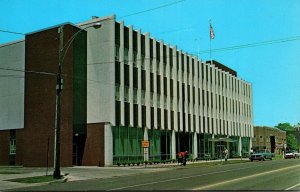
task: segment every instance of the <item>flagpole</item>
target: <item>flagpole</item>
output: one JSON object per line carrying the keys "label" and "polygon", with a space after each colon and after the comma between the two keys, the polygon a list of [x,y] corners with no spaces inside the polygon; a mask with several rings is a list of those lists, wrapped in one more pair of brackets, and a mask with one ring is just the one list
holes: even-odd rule
{"label": "flagpole", "polygon": [[195,39],[197,46],[197,56],[199,60],[200,57],[200,52],[198,39],[197,38]]}
{"label": "flagpole", "polygon": [[[211,46],[212,37],[211,36],[211,30],[210,33],[210,60],[212,65],[212,59]],[[211,29],[211,18],[209,21],[210,27],[210,31]]]}
{"label": "flagpole", "polygon": [[211,37],[210,40],[210,60],[212,61],[211,48]]}

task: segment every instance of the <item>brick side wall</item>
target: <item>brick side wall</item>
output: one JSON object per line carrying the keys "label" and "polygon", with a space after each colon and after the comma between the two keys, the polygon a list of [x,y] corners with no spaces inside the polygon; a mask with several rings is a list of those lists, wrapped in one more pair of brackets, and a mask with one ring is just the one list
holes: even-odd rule
{"label": "brick side wall", "polygon": [[8,131],[0,131],[0,165],[8,165],[9,163],[9,158],[10,142],[10,132]]}
{"label": "brick side wall", "polygon": [[87,135],[82,164],[82,165],[89,166],[105,166],[104,159],[104,130],[105,124],[103,123],[97,123],[93,124],[88,124],[87,129]]}
{"label": "brick side wall", "polygon": [[[47,161],[47,149],[48,137],[50,141],[49,164],[53,165],[53,154],[55,118],[56,92],[56,75],[58,72],[58,61],[59,37],[58,28],[53,28],[43,31],[27,35],[25,45],[25,66],[27,71],[36,71],[39,73],[26,73],[25,78],[25,115],[24,130],[19,133],[22,143],[18,143],[22,146],[22,157],[16,158],[25,166],[45,166]],[[64,78],[64,85],[62,95],[61,130],[61,166],[72,166],[72,161],[73,126],[73,85],[72,78],[73,70],[72,66],[73,62],[73,49],[71,45],[64,60],[63,70]],[[64,29],[64,38],[65,44],[73,34],[73,26],[67,25]],[[39,72],[51,73],[55,75],[44,74]]]}

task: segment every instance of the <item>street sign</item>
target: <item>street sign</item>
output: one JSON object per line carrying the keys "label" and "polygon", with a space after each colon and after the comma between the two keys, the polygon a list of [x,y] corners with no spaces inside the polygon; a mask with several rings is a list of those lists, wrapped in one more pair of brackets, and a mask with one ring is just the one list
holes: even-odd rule
{"label": "street sign", "polygon": [[144,148],[144,155],[148,155],[148,148]]}
{"label": "street sign", "polygon": [[149,146],[149,141],[147,140],[143,140],[142,143],[142,147],[144,148],[148,148]]}

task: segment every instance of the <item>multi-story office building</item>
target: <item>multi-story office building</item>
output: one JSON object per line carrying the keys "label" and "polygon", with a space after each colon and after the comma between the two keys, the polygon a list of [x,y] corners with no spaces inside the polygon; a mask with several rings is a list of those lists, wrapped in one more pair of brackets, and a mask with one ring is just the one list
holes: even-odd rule
{"label": "multi-story office building", "polygon": [[[175,159],[177,152],[187,150],[191,153],[193,158],[203,158],[207,155],[217,157],[219,153],[224,147],[228,148],[231,156],[240,156],[244,151],[248,153],[252,145],[253,129],[252,90],[251,84],[237,77],[237,72],[216,61],[203,61],[195,56],[189,54],[154,38],[148,33],[143,33],[139,30],[134,30],[132,26],[125,26],[123,22],[116,22],[114,15],[103,18],[94,18],[77,26],[86,28],[86,41],[84,36],[77,40],[66,57],[65,77],[69,87],[68,91],[63,90],[62,112],[62,159],[63,165],[68,166],[73,164],[94,165],[109,165],[121,161],[133,161]],[[19,86],[24,89],[25,96],[16,99],[25,103],[23,107],[19,107],[25,118],[19,120],[19,127],[12,125],[8,128],[0,121],[0,137],[6,139],[0,141],[6,152],[0,151],[2,164],[6,162],[4,156],[8,156],[9,140],[14,141],[9,147],[15,149],[16,163],[20,164],[42,166],[46,161],[45,156],[41,156],[47,149],[47,141],[50,141],[50,152],[53,152],[54,117],[55,111],[55,81],[51,81],[41,77],[40,83],[35,82],[28,70],[56,74],[58,62],[54,62],[48,65],[43,65],[44,56],[48,56],[52,61],[58,61],[58,56],[54,54],[54,50],[58,47],[58,43],[53,40],[58,27],[48,29],[27,35],[24,41],[20,42],[20,50],[15,50],[16,54],[20,55],[19,65],[25,67],[25,80]],[[26,147],[22,147],[24,141],[38,137],[42,148],[41,153],[35,152],[40,146],[32,145],[30,151],[26,151]],[[78,30],[76,26],[68,24],[67,30],[66,41],[71,38],[74,30]],[[32,163],[26,163],[30,158],[25,159],[26,153],[34,153],[37,159]],[[50,106],[51,110],[47,113],[41,113],[39,106]],[[144,151],[142,143],[145,139],[150,142],[148,150]],[[89,26],[101,21],[102,26],[99,30]],[[39,59],[30,56],[36,45],[40,51],[35,53]],[[32,97],[39,97],[38,103],[32,101]],[[5,53],[5,48],[0,51],[1,55]],[[29,82],[34,83],[36,87],[30,86]],[[41,39],[45,34],[49,39]],[[3,100],[4,105],[10,105]],[[37,73],[41,76],[46,73]],[[48,48],[53,54],[49,54]]]}

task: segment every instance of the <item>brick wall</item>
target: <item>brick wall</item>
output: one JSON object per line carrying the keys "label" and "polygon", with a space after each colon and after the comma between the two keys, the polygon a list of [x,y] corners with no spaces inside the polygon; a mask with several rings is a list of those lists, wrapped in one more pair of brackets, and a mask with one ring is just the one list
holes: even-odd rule
{"label": "brick wall", "polygon": [[87,129],[87,136],[86,141],[83,158],[82,165],[91,166],[103,166],[105,165],[104,158],[105,158],[104,153],[104,130],[105,124],[103,123],[96,123],[92,124],[88,124]]}
{"label": "brick wall", "polygon": [[9,130],[5,131],[0,131],[0,165],[8,165],[9,163],[9,158],[10,142],[10,134]]}

